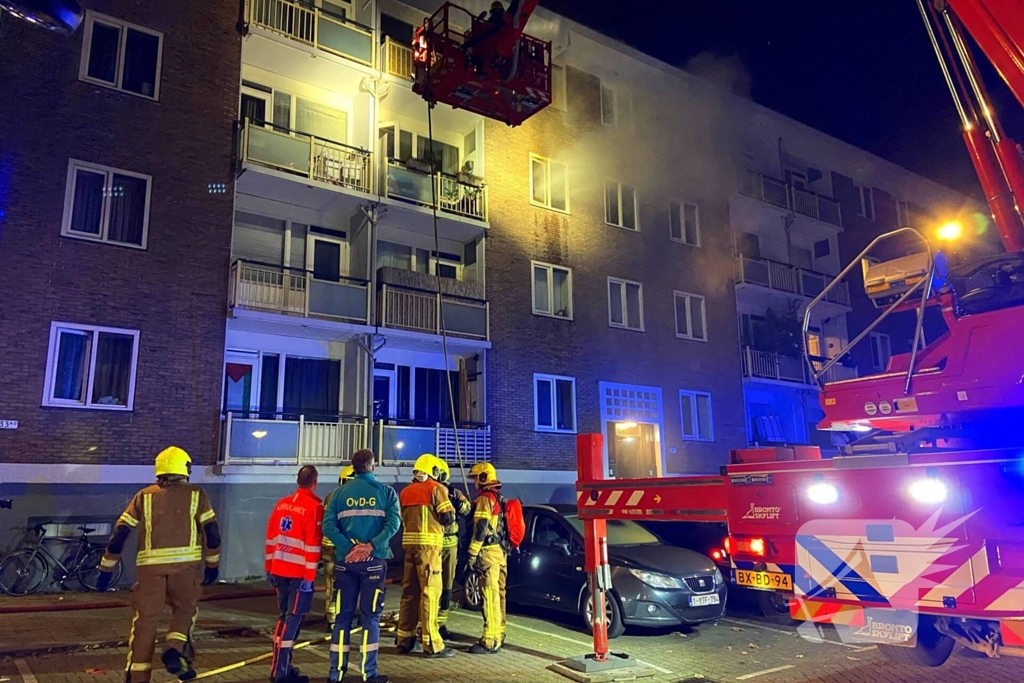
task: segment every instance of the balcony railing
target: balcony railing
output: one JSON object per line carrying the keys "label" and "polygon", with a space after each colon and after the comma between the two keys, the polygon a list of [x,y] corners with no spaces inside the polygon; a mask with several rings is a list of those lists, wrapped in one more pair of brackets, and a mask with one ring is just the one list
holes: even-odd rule
{"label": "balcony railing", "polygon": [[441,334],[441,313],[443,312],[444,327],[447,334],[460,337],[489,340],[489,305],[488,301],[439,293],[416,288],[381,283],[377,296],[377,306],[378,324],[390,328],[403,329],[433,334]]}
{"label": "balcony railing", "polygon": [[[432,453],[451,463],[457,462],[460,455],[464,464],[488,461],[491,456],[491,433],[489,425],[477,424],[460,424],[457,430],[449,426],[412,421],[399,421],[398,425],[380,421],[374,424],[374,449],[383,462],[413,461],[423,453]],[[456,450],[456,433],[458,437],[458,454]]]}
{"label": "balcony railing", "polygon": [[246,162],[254,163],[330,184],[369,193],[371,189],[370,152],[363,149],[279,126],[266,122],[244,119],[240,125],[240,159]]}
{"label": "balcony railing", "polygon": [[[799,268],[766,259],[755,259],[739,256],[736,261],[736,283],[741,284],[751,284],[812,298],[817,297],[834,278],[818,272]],[[830,302],[849,307],[850,300],[848,283],[842,282],[825,297]]]}
{"label": "balcony railing", "polygon": [[306,3],[289,0],[248,0],[249,21],[258,26],[286,36],[294,40],[319,49],[342,56],[368,66],[373,66],[374,41],[372,29]]}
{"label": "balcony railing", "polygon": [[412,81],[414,73],[413,52],[411,47],[393,40],[387,36],[381,46],[381,57],[382,71],[392,76]]}
{"label": "balcony railing", "polygon": [[840,204],[835,200],[788,184],[781,180],[751,171],[743,173],[741,184],[741,193],[767,203],[841,227],[842,221]]}
{"label": "balcony railing", "polygon": [[326,416],[284,415],[276,413],[266,414],[250,411],[231,411],[226,414],[221,462],[225,465],[237,464],[246,465],[271,464],[342,464],[350,459],[353,452],[366,446],[368,422],[365,417],[344,415]]}
{"label": "balcony railing", "polygon": [[232,308],[240,308],[306,317],[334,319],[364,324],[368,322],[369,294],[368,281],[351,278],[342,278],[338,281],[316,279],[311,271],[239,259],[234,262],[231,269],[229,304]]}
{"label": "balcony railing", "polygon": [[[744,377],[764,379],[812,386],[814,382],[802,358],[795,356],[788,356],[772,352],[760,351],[745,345],[742,356]],[[833,382],[856,378],[856,370],[836,363],[826,374],[825,382]],[[821,368],[828,359],[813,357],[811,361],[817,369]]]}
{"label": "balcony railing", "polygon": [[415,169],[412,165],[395,159],[385,159],[381,171],[381,181],[386,189],[386,195],[390,198],[410,202],[429,208],[433,207],[435,192],[437,199],[437,208],[442,212],[487,222],[487,199],[486,188],[482,183],[476,184],[463,180],[461,176],[453,176],[441,173],[431,173]]}

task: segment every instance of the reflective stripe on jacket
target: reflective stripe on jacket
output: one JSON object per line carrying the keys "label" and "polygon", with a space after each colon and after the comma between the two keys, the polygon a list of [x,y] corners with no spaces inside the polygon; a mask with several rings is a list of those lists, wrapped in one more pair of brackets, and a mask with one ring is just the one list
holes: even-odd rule
{"label": "reflective stripe on jacket", "polygon": [[436,481],[428,479],[422,482],[415,481],[403,489],[399,495],[402,511],[403,536],[402,541],[403,547],[415,546],[441,548],[443,544],[445,522],[440,518],[454,519],[454,507],[449,499],[446,487]]}
{"label": "reflective stripe on jacket", "polygon": [[379,559],[390,559],[392,555],[390,548],[390,540],[398,531],[401,521],[397,494],[393,488],[378,481],[371,472],[359,473],[331,494],[323,525],[325,543],[329,538],[336,548],[336,559],[340,563],[357,543],[369,543],[373,546],[372,557]]}
{"label": "reflective stripe on jacket", "polygon": [[310,489],[300,488],[293,494],[278,501],[269,519],[266,537],[266,571],[271,574],[287,578],[298,578],[311,581],[315,578],[320,557],[322,532],[321,525],[324,510],[320,498]]}

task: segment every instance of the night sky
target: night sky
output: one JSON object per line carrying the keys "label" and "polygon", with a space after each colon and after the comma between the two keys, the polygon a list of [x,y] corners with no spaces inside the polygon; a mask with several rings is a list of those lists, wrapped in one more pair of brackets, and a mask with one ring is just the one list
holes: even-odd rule
{"label": "night sky", "polygon": [[[541,5],[635,47],[667,63],[700,72],[710,66],[712,72],[731,74],[749,82],[748,94],[759,103],[937,181],[981,198],[981,192],[961,137],[957,114],[913,0],[864,0],[856,3],[833,0],[706,0],[699,2],[688,0],[541,0]],[[1011,138],[1024,141],[1024,112],[980,52],[976,51],[1003,124]]]}

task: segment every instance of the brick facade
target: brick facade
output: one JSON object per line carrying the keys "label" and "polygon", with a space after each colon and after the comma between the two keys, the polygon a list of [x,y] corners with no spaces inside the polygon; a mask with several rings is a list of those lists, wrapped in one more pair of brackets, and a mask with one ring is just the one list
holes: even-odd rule
{"label": "brick facade", "polygon": [[[84,26],[68,39],[4,16],[0,28],[0,274],[5,300],[0,313],[0,419],[18,420],[18,429],[0,431],[0,462],[148,464],[158,450],[173,442],[187,449],[198,463],[213,462],[217,448],[232,207],[232,123],[236,111],[241,39],[236,31],[238,3],[185,0],[140,3],[128,0],[95,0],[88,9],[163,33],[162,70],[158,102],[79,81]],[[140,330],[139,353],[134,408],[131,412],[41,407],[51,320]],[[69,158],[151,175],[152,179],[147,250],[132,249],[60,236]],[[207,183],[226,183],[226,193],[209,194]]]}
{"label": "brick facade", "polygon": [[[568,112],[547,109],[516,129],[489,121],[485,132],[491,224],[488,236],[487,293],[492,305],[491,328],[493,348],[487,353],[487,418],[494,428],[495,465],[543,469],[575,469],[575,436],[534,431],[533,373],[575,376],[579,433],[602,431],[598,383],[604,381],[658,387],[662,390],[667,473],[713,471],[726,462],[729,450],[746,442],[727,203],[734,176],[723,148],[712,170],[706,157],[675,158],[672,148],[690,144],[686,112],[657,130],[658,140],[641,132],[653,129],[638,120],[648,100],[635,95],[638,121],[634,131],[600,126],[600,87],[596,78],[567,67]],[[573,321],[532,315],[531,259],[573,268]],[[569,215],[530,205],[529,156],[533,153],[569,164]],[[607,276],[642,282],[644,333],[609,327]],[[712,392],[715,442],[701,443],[681,440],[679,389]],[[639,234],[605,224],[603,178],[616,178],[638,189],[640,216]],[[708,343],[675,338],[673,290],[706,295]],[[669,198],[700,202],[702,245],[700,249],[670,241],[667,215]],[[713,141],[718,131],[710,127],[699,134]],[[651,104],[650,116],[665,115]]]}

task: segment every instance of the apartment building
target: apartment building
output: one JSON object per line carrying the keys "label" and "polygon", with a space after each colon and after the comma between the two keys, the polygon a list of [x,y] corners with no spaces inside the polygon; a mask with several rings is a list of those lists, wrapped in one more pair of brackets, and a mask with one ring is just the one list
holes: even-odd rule
{"label": "apartment building", "polygon": [[15,497],[15,507],[4,520],[5,533],[24,522],[62,519],[72,531],[78,521],[107,521],[95,527],[102,534],[140,482],[152,481],[152,458],[170,442],[212,458],[219,440],[219,400],[233,187],[231,130],[235,115],[240,40],[234,29],[238,11],[229,4],[184,0],[167,4],[98,0],[87,3],[83,24],[72,37],[63,37],[0,13],[0,283],[6,295],[0,318],[0,483],[4,497]]}

